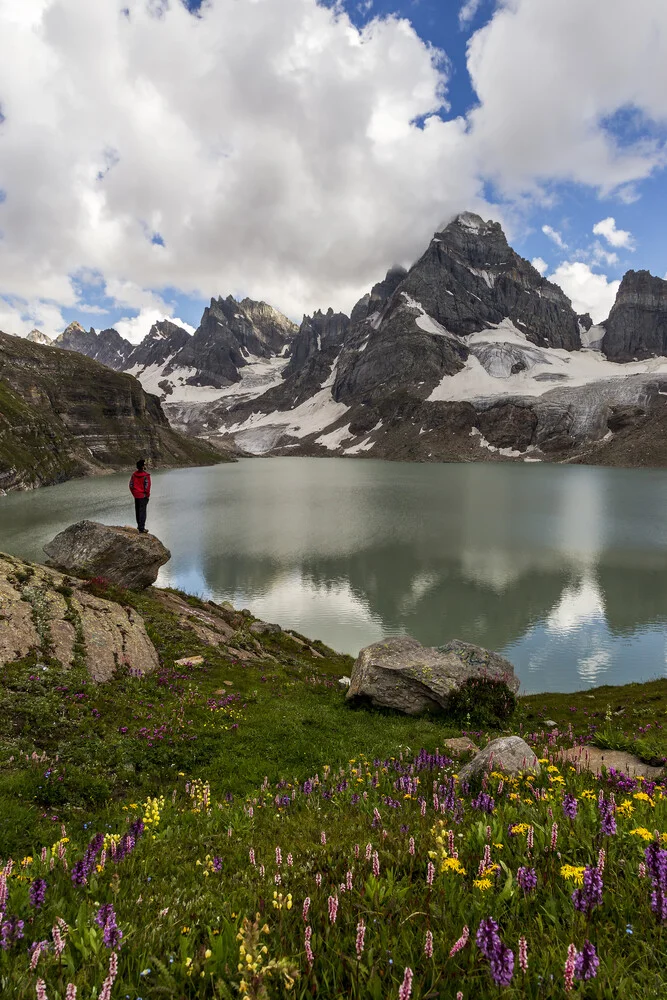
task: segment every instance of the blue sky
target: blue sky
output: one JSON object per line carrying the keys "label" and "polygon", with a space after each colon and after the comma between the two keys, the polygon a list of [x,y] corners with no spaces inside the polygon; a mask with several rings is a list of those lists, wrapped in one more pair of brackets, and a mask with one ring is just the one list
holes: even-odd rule
{"label": "blue sky", "polygon": [[[25,333],[34,324],[52,334],[71,320],[99,329],[113,325],[136,341],[161,313],[196,327],[210,296],[233,294],[264,298],[296,318],[317,306],[345,308],[393,262],[414,260],[440,221],[469,206],[504,222],[514,248],[565,288],[577,306],[606,314],[625,270],[645,268],[662,277],[667,273],[667,245],[662,232],[667,193],[665,169],[667,18],[662,0],[545,0],[537,7],[534,0],[345,0],[316,7],[316,0],[262,0],[250,5],[224,0],[160,6],[161,0],[103,0],[92,9],[84,0],[61,0],[61,23],[34,0],[8,0],[7,13],[0,13],[0,131],[0,327]],[[89,84],[74,112],[63,75],[49,79],[48,54],[67,64],[75,52]],[[80,52],[91,37],[103,38],[99,60],[86,63]],[[45,66],[35,81],[22,71],[20,64]],[[108,66],[126,65],[127,78],[104,75]],[[449,126],[429,131],[428,118],[435,114]],[[50,98],[38,106],[38,87]],[[444,85],[444,105],[434,97]]]}

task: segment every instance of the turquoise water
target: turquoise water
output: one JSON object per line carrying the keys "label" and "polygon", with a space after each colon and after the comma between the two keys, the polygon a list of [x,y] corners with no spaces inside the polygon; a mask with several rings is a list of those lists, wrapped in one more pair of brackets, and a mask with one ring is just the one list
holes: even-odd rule
{"label": "turquoise water", "polygon": [[[649,679],[667,674],[667,472],[508,464],[401,464],[367,460],[278,458],[245,460],[233,465],[155,473],[147,527],[168,545],[173,555],[157,582],[217,600],[225,600],[350,653],[385,636],[406,632],[434,646],[456,637],[503,652],[514,664],[525,691],[574,690],[597,684]],[[0,549],[34,560],[43,560],[42,545],[66,525],[85,517],[108,523],[132,523],[133,511],[126,475],[111,475],[0,498]]]}

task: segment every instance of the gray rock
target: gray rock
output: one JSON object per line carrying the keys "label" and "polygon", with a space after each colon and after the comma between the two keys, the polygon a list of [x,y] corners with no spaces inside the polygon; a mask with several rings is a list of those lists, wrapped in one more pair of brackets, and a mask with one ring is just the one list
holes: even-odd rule
{"label": "gray rock", "polygon": [[469,781],[473,778],[494,770],[513,775],[528,771],[539,774],[541,770],[538,760],[534,752],[523,739],[517,736],[511,736],[493,740],[459,771],[459,781]]}
{"label": "gray rock", "polygon": [[314,355],[322,351],[326,352],[334,348],[333,357],[337,354],[344,341],[345,336],[350,326],[350,319],[344,313],[335,313],[330,307],[326,314],[318,310],[312,317],[305,316],[298,332],[291,343],[288,352],[290,359],[282,374],[284,379],[288,379],[302,369],[308,360]]}
{"label": "gray rock", "polygon": [[171,558],[171,554],[156,537],[149,534],[139,534],[134,528],[103,525],[86,519],[67,528],[45,546],[44,550],[48,557],[47,565],[76,576],[102,577],[119,586],[132,589],[144,589],[155,582],[160,568]]}
{"label": "gray rock", "polygon": [[52,342],[54,346],[83,354],[117,371],[125,370],[127,360],[134,349],[134,345],[124,338],[114,329],[107,329],[98,333],[92,328],[87,332],[78,322],[73,322]]}
{"label": "gray rock", "polygon": [[615,303],[605,324],[605,333],[602,343],[602,350],[609,360],[621,362],[666,355],[667,351],[667,281],[652,275],[646,270],[638,271],[630,270],[624,276],[618,291]]}
{"label": "gray rock", "polygon": [[249,628],[250,633],[257,635],[272,634],[278,634],[282,632],[282,628],[278,625],[259,621],[255,621]]}
{"label": "gray rock", "polygon": [[428,710],[447,708],[449,695],[471,677],[490,677],[504,680],[512,691],[517,693],[519,686],[512,664],[497,654],[473,645],[455,640],[437,648],[425,647],[410,637],[400,637],[372,645],[362,650],[354,665],[347,699],[369,698],[374,706],[393,708],[411,715],[417,715]]}

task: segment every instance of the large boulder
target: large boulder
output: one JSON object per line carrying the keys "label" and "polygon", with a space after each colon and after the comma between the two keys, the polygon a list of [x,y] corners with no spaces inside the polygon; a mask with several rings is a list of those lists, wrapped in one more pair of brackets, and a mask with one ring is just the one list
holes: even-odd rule
{"label": "large boulder", "polygon": [[121,587],[138,590],[146,588],[155,582],[160,568],[171,558],[171,554],[156,537],[149,534],[142,534],[130,527],[109,526],[87,520],[83,520],[65,529],[43,548],[48,557],[47,565],[74,575],[88,577],[101,577]]}
{"label": "large boulder", "polygon": [[425,647],[410,637],[399,637],[387,641],[374,644],[361,651],[354,665],[346,699],[369,698],[374,706],[393,708],[411,715],[417,715],[427,710],[447,709],[450,694],[471,678],[490,678],[504,681],[515,694],[519,688],[519,681],[510,662],[497,654],[474,645],[454,640],[441,647]]}
{"label": "large boulder", "polygon": [[11,556],[0,554],[0,667],[34,653],[46,662],[37,664],[34,671],[53,669],[55,659],[65,670],[80,662],[85,663],[92,678],[100,683],[109,680],[118,667],[125,667],[137,676],[150,673],[159,666],[158,655],[146,631],[142,618],[132,609],[87,593],[84,584],[41,566],[24,562]]}
{"label": "large boulder", "polygon": [[522,738],[515,736],[498,738],[490,742],[465,765],[459,772],[459,781],[469,781],[473,778],[494,770],[510,775],[516,775],[520,773],[529,771],[536,774],[540,774],[541,768],[535,753]]}

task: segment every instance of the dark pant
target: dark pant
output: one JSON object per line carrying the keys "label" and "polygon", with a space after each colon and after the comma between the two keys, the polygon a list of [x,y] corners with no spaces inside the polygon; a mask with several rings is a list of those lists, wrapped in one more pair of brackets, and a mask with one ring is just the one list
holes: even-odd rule
{"label": "dark pant", "polygon": [[149,498],[135,498],[135,511],[138,529],[141,533],[145,530],[145,526],[147,513],[147,505],[149,501]]}

